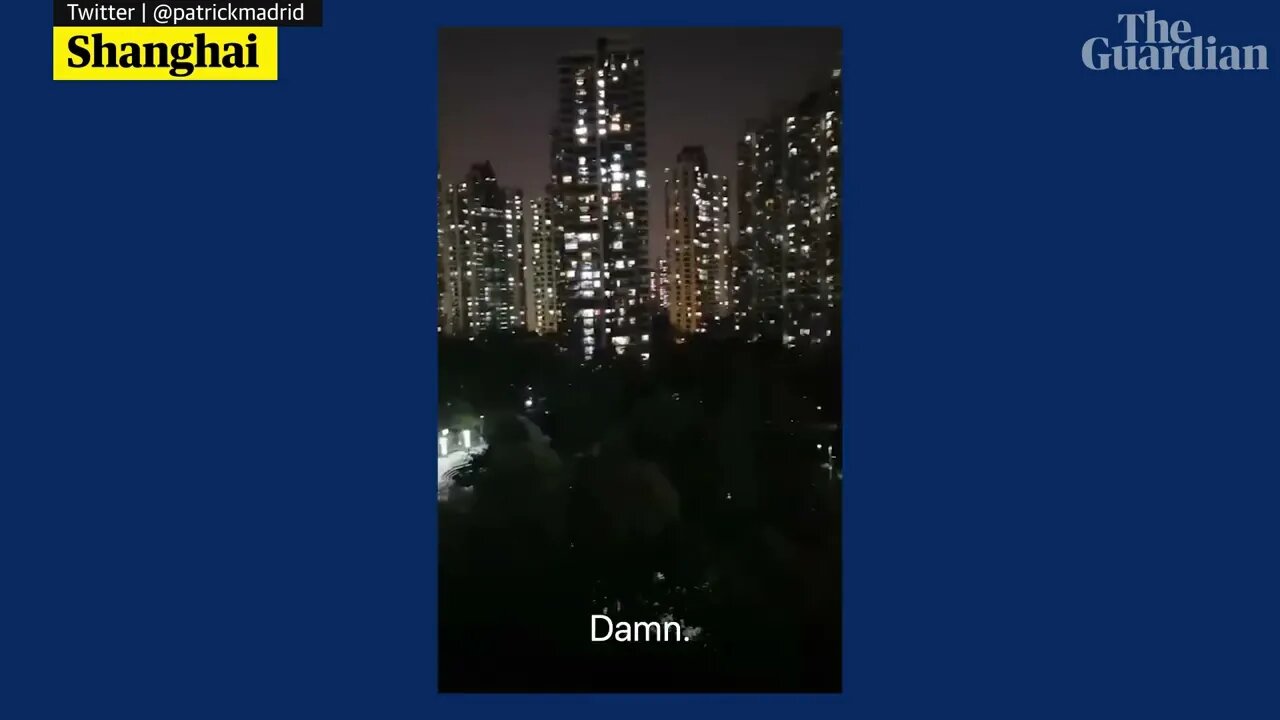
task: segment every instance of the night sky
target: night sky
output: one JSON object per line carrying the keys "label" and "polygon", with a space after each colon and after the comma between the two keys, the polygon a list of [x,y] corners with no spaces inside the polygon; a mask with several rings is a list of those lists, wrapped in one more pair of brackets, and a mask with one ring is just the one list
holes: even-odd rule
{"label": "night sky", "polygon": [[840,65],[841,36],[839,28],[517,28],[501,29],[459,28],[440,31],[439,132],[441,170],[446,182],[459,182],[473,162],[492,161],[500,184],[522,188],[528,198],[541,195],[550,178],[550,129],[555,111],[556,61],[560,56],[591,49],[598,36],[625,37],[645,48],[647,63],[648,163],[651,176],[650,215],[651,249],[661,253],[663,172],[684,145],[704,145],[712,173],[732,175],[736,165],[735,145],[747,119],[766,115],[773,103],[798,101],[815,79]]}

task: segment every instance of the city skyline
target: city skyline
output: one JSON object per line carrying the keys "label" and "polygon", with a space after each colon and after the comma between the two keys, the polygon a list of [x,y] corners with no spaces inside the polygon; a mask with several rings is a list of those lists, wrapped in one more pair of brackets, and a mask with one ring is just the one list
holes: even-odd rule
{"label": "city skyline", "polygon": [[[540,334],[557,333],[581,360],[626,353],[648,361],[655,313],[668,316],[670,324],[681,335],[712,331],[754,339],[773,338],[788,346],[825,343],[833,337],[841,294],[840,253],[842,70],[839,66],[793,78],[803,95],[771,102],[768,111],[738,122],[732,173],[716,173],[705,145],[683,145],[669,166],[651,153],[651,64],[647,47],[617,33],[598,36],[590,48],[565,51],[554,62],[555,109],[547,133],[548,180],[526,206],[522,189],[500,175],[489,159],[472,163],[464,184],[440,183],[439,263],[440,331],[475,336],[479,331],[527,329]],[[527,121],[529,113],[509,113]]]}
{"label": "city skyline", "polygon": [[[706,148],[709,172],[732,177],[736,168],[736,144],[748,122],[771,114],[779,104],[790,103],[839,64],[841,35],[838,28],[582,28],[517,29],[461,28],[440,31],[439,137],[441,172],[445,182],[457,182],[475,162],[491,162],[502,185],[520,189],[527,198],[539,197],[550,180],[551,132],[557,105],[555,66],[560,57],[592,49],[598,37],[621,38],[644,48],[647,60],[648,170],[657,179],[686,145]],[[652,262],[665,254],[663,190],[660,182],[649,187],[648,242]]]}

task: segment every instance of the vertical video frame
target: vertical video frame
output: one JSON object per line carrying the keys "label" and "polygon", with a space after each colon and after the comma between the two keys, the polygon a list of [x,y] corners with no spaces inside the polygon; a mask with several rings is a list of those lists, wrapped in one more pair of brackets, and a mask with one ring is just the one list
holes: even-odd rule
{"label": "vertical video frame", "polygon": [[840,692],[841,688],[841,356],[842,114],[841,31],[835,28],[454,28],[440,30],[438,213],[438,347],[439,688],[443,692]]}

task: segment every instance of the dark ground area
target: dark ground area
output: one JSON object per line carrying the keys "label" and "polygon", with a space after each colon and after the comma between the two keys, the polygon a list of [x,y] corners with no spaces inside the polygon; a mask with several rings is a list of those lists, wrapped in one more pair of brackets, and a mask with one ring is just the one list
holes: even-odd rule
{"label": "dark ground area", "polygon": [[[440,691],[840,691],[841,670],[840,447],[840,360],[838,350],[804,352],[731,340],[658,341],[649,364],[576,365],[550,342],[532,336],[506,336],[473,341],[440,339],[440,426],[482,425],[489,448],[459,472],[449,498],[440,504]],[[613,620],[659,620],[667,615],[697,630],[690,642],[590,642],[592,616],[606,610]]]}

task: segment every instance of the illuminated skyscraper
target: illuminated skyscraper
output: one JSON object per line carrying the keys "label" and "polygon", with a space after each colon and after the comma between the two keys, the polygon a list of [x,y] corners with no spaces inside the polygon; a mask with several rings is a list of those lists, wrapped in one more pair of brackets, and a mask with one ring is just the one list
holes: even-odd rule
{"label": "illuminated skyscraper", "polygon": [[647,359],[650,322],[646,309],[649,291],[647,169],[645,82],[646,61],[642,49],[618,41],[600,39],[593,51],[562,57],[557,65],[558,107],[552,134],[553,215],[561,271],[556,295],[560,306],[559,327],[574,353],[585,359],[602,358],[606,353],[635,354]]}
{"label": "illuminated skyscraper", "polygon": [[527,240],[526,235],[527,214],[523,193],[517,188],[507,188],[503,190],[505,197],[505,223],[504,242],[508,260],[505,264],[508,280],[511,286],[511,307],[508,311],[511,317],[510,326],[512,330],[525,329],[526,305],[524,255],[524,247]]}
{"label": "illuminated skyscraper", "polygon": [[444,183],[438,172],[438,273],[438,331],[448,335],[463,335],[465,331],[465,306],[463,300],[463,293],[467,264],[463,254],[464,247],[458,224],[458,205],[456,197],[456,186]]}
{"label": "illuminated skyscraper", "polygon": [[549,198],[541,197],[530,201],[529,218],[530,235],[525,245],[524,260],[527,329],[538,334],[551,334],[557,332],[558,305],[556,291],[556,283],[559,266],[553,220],[554,204]]}
{"label": "illuminated skyscraper", "polygon": [[668,285],[667,307],[672,326],[681,333],[703,332],[729,313],[730,307],[728,187],[727,178],[708,173],[706,154],[702,147],[686,147],[679,153],[675,166],[666,170],[665,185],[666,250]]}
{"label": "illuminated skyscraper", "polygon": [[769,119],[750,124],[738,147],[738,238],[733,276],[735,327],[753,337],[775,338],[789,346],[824,343],[838,328],[841,287],[840,253],[841,249],[841,72],[836,69],[818,90]]}
{"label": "illuminated skyscraper", "polygon": [[473,165],[464,183],[441,188],[438,239],[441,314],[440,327],[447,334],[473,337],[484,331],[511,331],[525,326],[522,270],[524,222],[523,198],[519,191],[500,187],[490,163]]}

